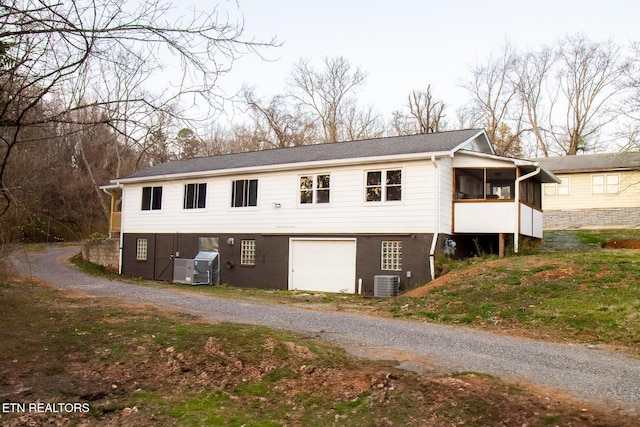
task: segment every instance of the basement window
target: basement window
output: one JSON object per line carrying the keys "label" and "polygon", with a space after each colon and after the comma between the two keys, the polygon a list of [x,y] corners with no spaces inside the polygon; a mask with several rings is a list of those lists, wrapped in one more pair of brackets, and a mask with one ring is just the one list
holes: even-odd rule
{"label": "basement window", "polygon": [[139,261],[147,261],[148,255],[148,239],[137,239],[136,244],[136,260]]}
{"label": "basement window", "polygon": [[241,240],[241,265],[255,265],[256,257],[255,258],[256,250],[255,240]]}
{"label": "basement window", "polygon": [[382,241],[381,250],[381,269],[383,270],[402,271],[402,241]]}

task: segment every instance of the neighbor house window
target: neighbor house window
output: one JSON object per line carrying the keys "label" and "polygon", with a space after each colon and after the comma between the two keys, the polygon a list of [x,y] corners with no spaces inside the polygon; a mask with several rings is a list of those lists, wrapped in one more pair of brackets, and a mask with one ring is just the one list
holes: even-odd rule
{"label": "neighbor house window", "polygon": [[241,265],[255,265],[255,240],[241,240]]}
{"label": "neighbor house window", "polygon": [[559,184],[553,183],[549,183],[545,184],[545,196],[568,196],[570,193],[569,189],[570,189],[570,176],[557,176],[563,181]]}
{"label": "neighbor house window", "polygon": [[250,180],[237,180],[232,182],[232,194],[231,207],[242,207],[257,206],[258,179],[252,179]]}
{"label": "neighbor house window", "polygon": [[185,184],[184,189],[184,200],[183,209],[201,209],[206,207],[206,197],[207,183],[195,183],[193,184]]}
{"label": "neighbor house window", "polygon": [[136,244],[136,260],[139,261],[146,261],[148,256],[148,240],[146,239],[137,239]]}
{"label": "neighbor house window", "polygon": [[402,268],[402,241],[382,241],[381,252],[381,270],[389,270],[400,271]]}
{"label": "neighbor house window", "polygon": [[607,174],[605,175],[592,175],[592,194],[597,195],[614,195],[619,193],[619,174]]}
{"label": "neighbor house window", "polygon": [[162,186],[157,186],[155,187],[143,187],[142,196],[142,210],[160,210],[162,203]]}
{"label": "neighbor house window", "polygon": [[513,200],[515,196],[515,190],[516,168],[456,168],[454,173],[455,183],[456,199],[486,200],[490,199],[509,200]]}
{"label": "neighbor house window", "polygon": [[318,175],[300,176],[300,197],[299,199],[301,204],[316,204],[329,203],[330,199],[330,174],[322,174]]}
{"label": "neighbor house window", "polygon": [[366,177],[366,201],[369,202],[394,201],[398,201],[402,200],[402,170],[383,170],[381,171],[368,171]]}

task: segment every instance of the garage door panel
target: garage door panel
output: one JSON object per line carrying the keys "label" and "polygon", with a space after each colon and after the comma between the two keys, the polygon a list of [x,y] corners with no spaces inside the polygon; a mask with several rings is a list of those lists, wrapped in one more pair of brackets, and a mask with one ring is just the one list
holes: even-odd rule
{"label": "garage door panel", "polygon": [[290,246],[290,270],[289,289],[331,292],[355,292],[355,274],[356,244],[355,240],[304,240],[292,239]]}

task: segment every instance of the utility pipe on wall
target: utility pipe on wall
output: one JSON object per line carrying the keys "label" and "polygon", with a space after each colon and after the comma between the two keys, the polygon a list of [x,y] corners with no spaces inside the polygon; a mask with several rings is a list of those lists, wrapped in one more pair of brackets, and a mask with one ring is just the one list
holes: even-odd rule
{"label": "utility pipe on wall", "polygon": [[431,161],[436,171],[436,193],[436,203],[435,224],[430,250],[429,261],[431,280],[435,280],[435,253],[439,234],[440,212],[440,172],[436,160],[435,156],[431,155]]}

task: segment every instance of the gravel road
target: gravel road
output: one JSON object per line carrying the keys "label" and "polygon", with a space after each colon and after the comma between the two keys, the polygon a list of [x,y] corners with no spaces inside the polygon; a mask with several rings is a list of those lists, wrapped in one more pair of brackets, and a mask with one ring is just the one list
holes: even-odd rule
{"label": "gravel road", "polygon": [[578,345],[553,344],[527,339],[503,336],[464,328],[398,320],[339,312],[314,310],[195,295],[184,292],[143,287],[86,275],[65,261],[79,251],[78,247],[65,247],[49,246],[44,252],[22,253],[13,256],[11,262],[17,271],[60,288],[68,289],[92,296],[109,297],[132,302],[166,307],[216,321],[252,324],[316,335],[344,346],[349,351],[360,356],[398,360],[400,367],[420,371],[474,371],[487,373],[508,380],[522,381],[567,392],[580,399],[612,405],[630,413],[640,413],[640,360],[626,355]]}

